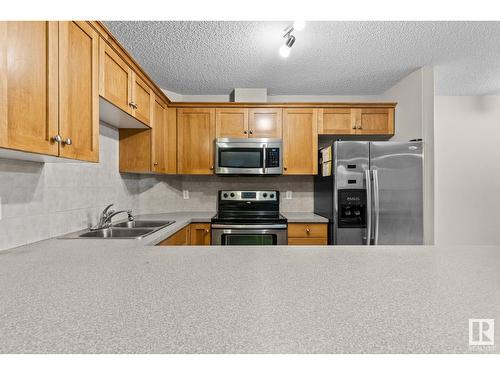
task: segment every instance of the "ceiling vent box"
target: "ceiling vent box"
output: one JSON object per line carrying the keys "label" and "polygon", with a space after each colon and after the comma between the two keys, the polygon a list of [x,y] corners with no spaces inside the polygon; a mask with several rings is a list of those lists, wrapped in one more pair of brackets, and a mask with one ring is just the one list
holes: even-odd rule
{"label": "ceiling vent box", "polygon": [[230,102],[267,102],[267,88],[235,88],[230,95]]}

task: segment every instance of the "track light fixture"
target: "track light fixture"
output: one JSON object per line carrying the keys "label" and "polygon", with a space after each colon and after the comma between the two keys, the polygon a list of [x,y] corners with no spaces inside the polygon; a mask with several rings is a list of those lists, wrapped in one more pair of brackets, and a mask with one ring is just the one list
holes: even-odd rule
{"label": "track light fixture", "polygon": [[304,29],[305,27],[305,21],[295,21],[293,24],[284,29],[285,35],[284,33],[283,38],[285,38],[285,44],[280,47],[279,52],[281,56],[285,58],[289,56],[290,54],[291,48],[295,42],[296,38],[292,33],[295,30],[299,31]]}

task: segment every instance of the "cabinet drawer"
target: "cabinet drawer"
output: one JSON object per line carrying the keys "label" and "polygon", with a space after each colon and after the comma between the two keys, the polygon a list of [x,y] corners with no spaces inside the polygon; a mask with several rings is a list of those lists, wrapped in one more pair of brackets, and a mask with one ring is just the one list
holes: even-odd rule
{"label": "cabinet drawer", "polygon": [[308,238],[309,237],[322,237],[327,238],[327,225],[318,223],[294,223],[292,224],[288,224],[288,237]]}
{"label": "cabinet drawer", "polygon": [[184,246],[189,244],[189,228],[190,227],[186,226],[158,244],[158,246]]}
{"label": "cabinet drawer", "polygon": [[288,245],[327,245],[327,238],[325,237],[310,237],[306,238],[288,238]]}

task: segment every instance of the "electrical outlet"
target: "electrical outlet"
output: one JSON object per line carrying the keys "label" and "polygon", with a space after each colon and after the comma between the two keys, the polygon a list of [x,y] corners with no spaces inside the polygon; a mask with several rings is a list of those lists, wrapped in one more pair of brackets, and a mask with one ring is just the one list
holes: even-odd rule
{"label": "electrical outlet", "polygon": [[291,200],[292,198],[292,191],[286,191],[286,197],[284,197],[288,200]]}
{"label": "electrical outlet", "polygon": [[183,199],[187,200],[188,198],[189,200],[189,191],[187,190],[183,190]]}

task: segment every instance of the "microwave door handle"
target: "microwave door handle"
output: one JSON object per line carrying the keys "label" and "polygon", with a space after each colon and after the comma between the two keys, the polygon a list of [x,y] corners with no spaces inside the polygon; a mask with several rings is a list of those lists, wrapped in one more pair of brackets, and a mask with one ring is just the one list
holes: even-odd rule
{"label": "microwave door handle", "polygon": [[263,173],[266,174],[266,160],[267,148],[267,144],[263,144]]}
{"label": "microwave door handle", "polygon": [[371,245],[372,229],[372,194],[371,179],[370,170],[366,168],[365,172],[366,188],[366,239],[366,245]]}

